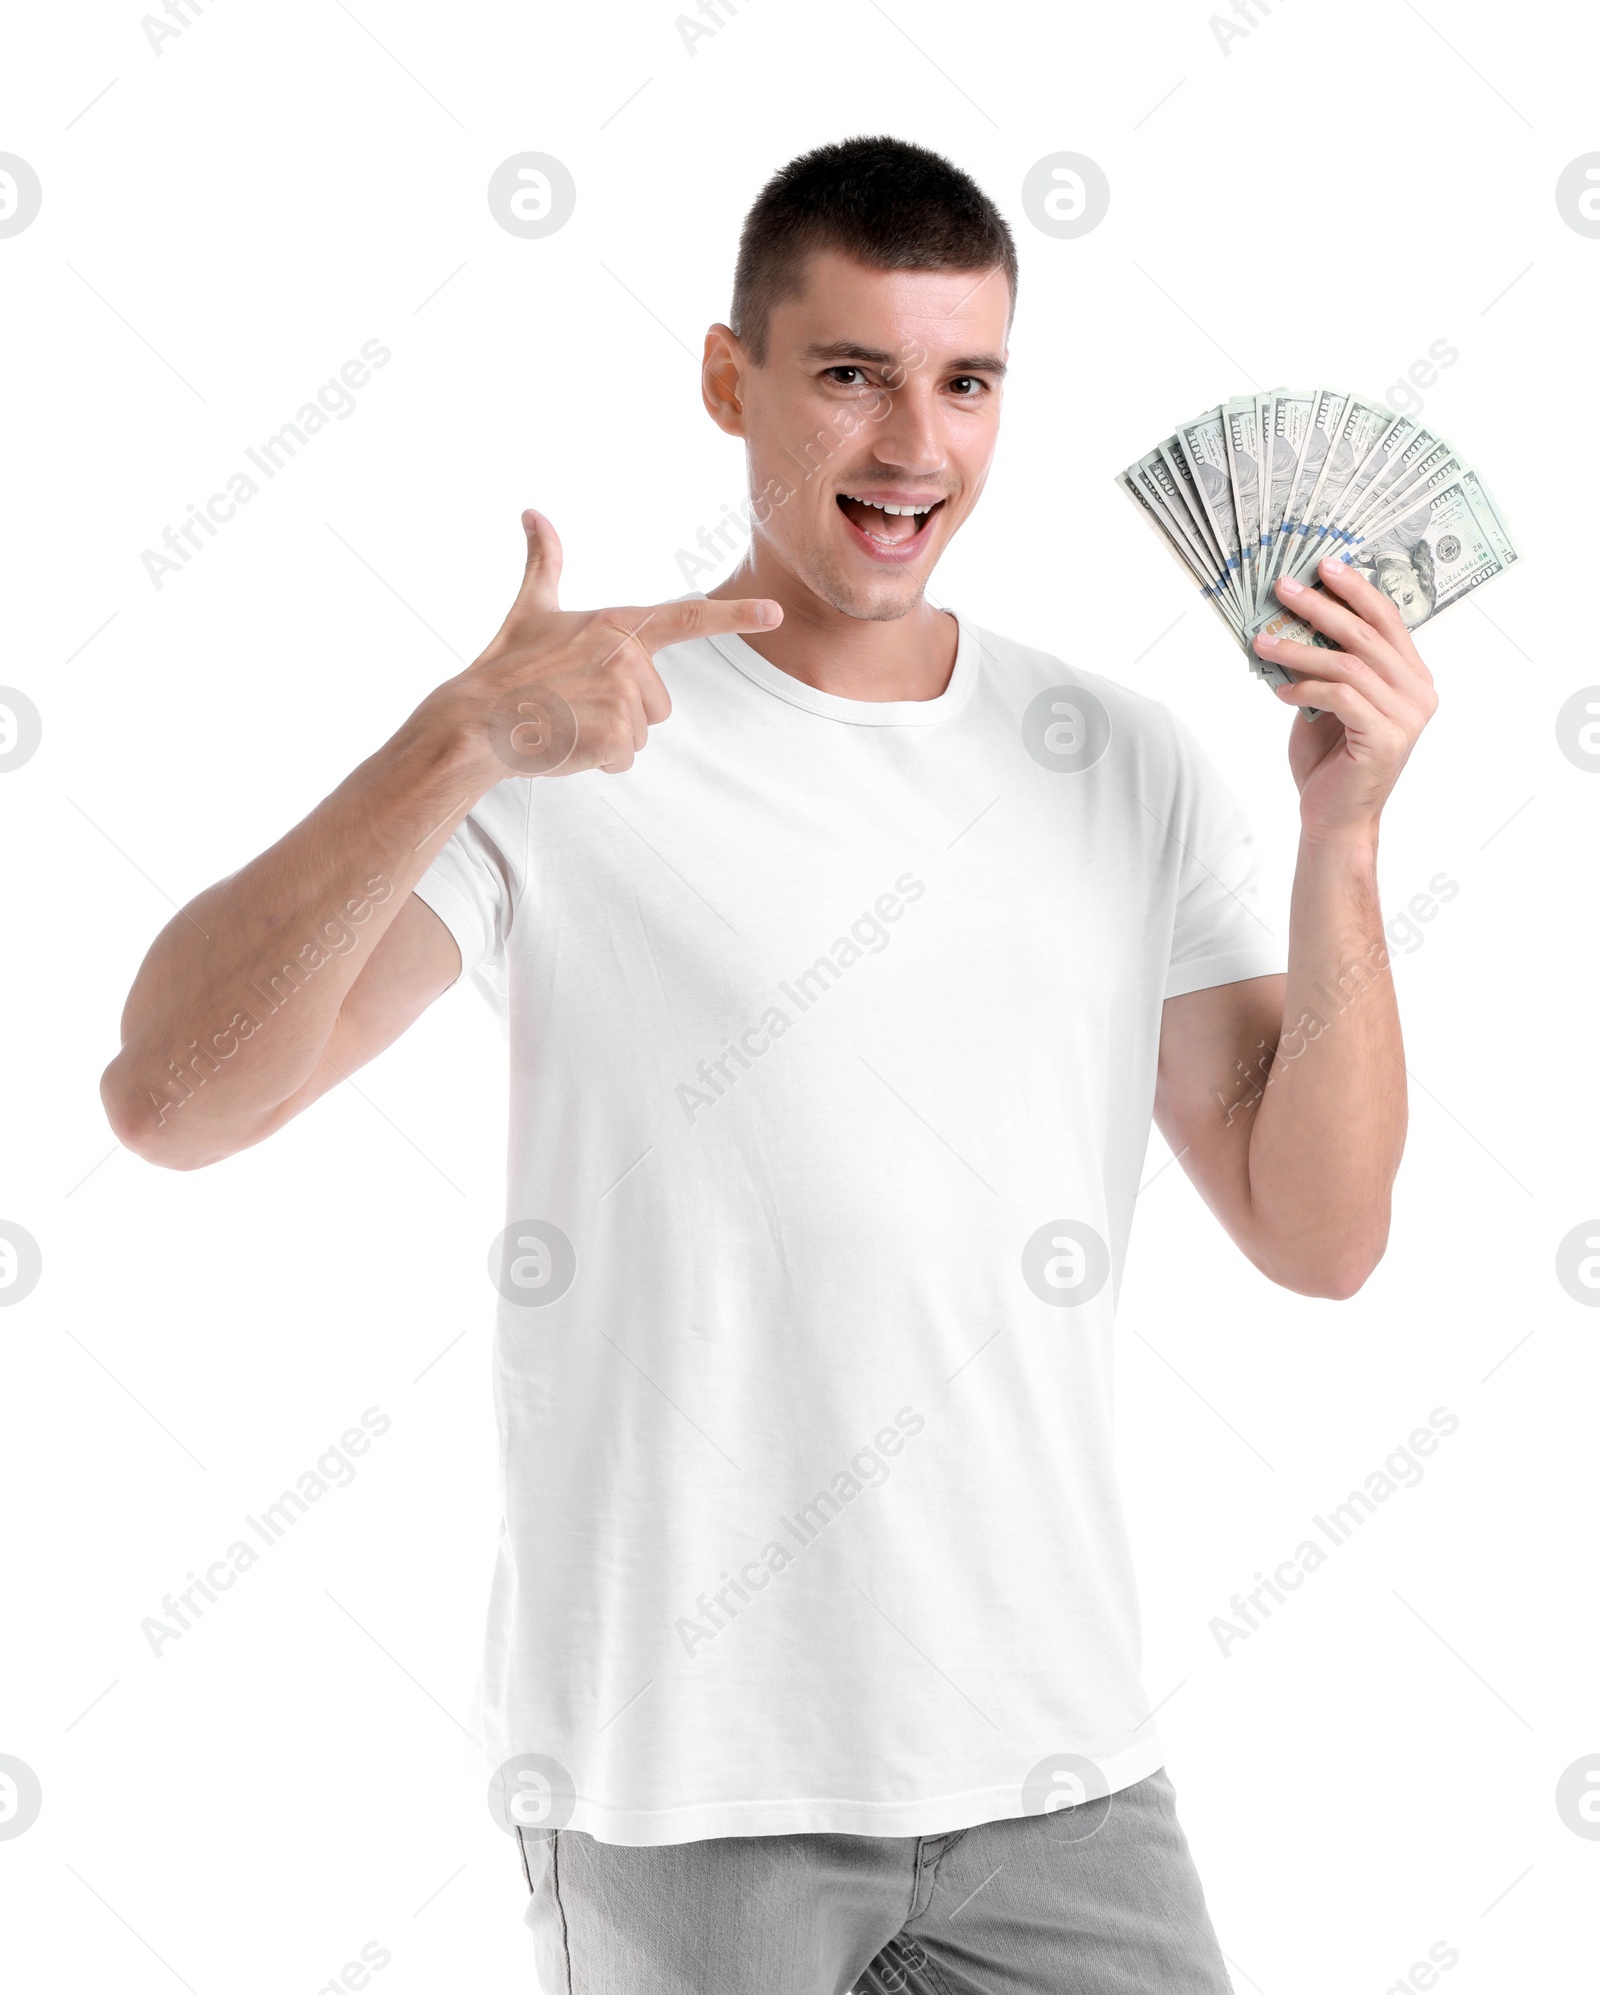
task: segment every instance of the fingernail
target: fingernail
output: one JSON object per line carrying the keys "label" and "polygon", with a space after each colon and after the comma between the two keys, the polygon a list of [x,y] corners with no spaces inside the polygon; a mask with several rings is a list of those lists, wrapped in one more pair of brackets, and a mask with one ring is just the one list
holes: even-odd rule
{"label": "fingernail", "polygon": [[1324,557],[1320,565],[1324,574],[1328,576],[1335,576],[1342,573],[1348,572],[1348,564],[1333,556]]}
{"label": "fingernail", "polygon": [[1272,649],[1276,647],[1279,641],[1275,636],[1261,634],[1256,641],[1259,648]]}
{"label": "fingernail", "polygon": [[1278,585],[1281,594],[1293,596],[1305,592],[1304,585],[1297,581],[1287,578],[1281,578]]}
{"label": "fingernail", "polygon": [[770,601],[764,601],[758,605],[757,616],[759,623],[765,626],[775,626],[782,621],[782,612],[780,606]]}

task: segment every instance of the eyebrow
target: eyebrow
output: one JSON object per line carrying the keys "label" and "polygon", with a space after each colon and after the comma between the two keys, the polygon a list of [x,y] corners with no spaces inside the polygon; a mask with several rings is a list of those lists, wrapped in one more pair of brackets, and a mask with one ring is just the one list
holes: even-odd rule
{"label": "eyebrow", "polygon": [[[814,343],[803,349],[802,358],[808,362],[821,361],[831,363],[861,361],[885,367],[901,364],[895,354],[859,342],[846,339],[827,343]],[[987,373],[1001,379],[1007,373],[1006,363],[996,355],[974,355],[955,359],[943,365],[939,371],[952,374]]]}

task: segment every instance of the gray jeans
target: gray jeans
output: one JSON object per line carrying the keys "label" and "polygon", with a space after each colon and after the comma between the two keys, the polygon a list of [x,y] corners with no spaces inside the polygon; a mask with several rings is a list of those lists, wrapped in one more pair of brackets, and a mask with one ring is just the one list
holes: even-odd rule
{"label": "gray jeans", "polygon": [[876,1837],[828,1833],[722,1838],[648,1848],[599,1843],[585,1833],[520,1831],[542,1995],[1155,1995],[1231,1995],[1230,1986],[1164,1768],[1103,1801],[926,1837]]}

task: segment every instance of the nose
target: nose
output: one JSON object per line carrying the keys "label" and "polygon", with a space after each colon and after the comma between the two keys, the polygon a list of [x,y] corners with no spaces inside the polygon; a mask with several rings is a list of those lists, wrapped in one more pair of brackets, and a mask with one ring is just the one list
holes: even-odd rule
{"label": "nose", "polygon": [[946,453],[935,392],[932,383],[912,374],[900,386],[888,392],[889,409],[875,424],[873,437],[874,453],[882,462],[909,477],[932,477],[944,470]]}

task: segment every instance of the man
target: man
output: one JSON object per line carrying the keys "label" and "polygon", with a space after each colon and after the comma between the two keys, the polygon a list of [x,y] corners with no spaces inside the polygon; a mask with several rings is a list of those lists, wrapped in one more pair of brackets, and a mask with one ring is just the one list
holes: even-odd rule
{"label": "man", "polygon": [[1017,267],[1010,231],[969,178],[920,148],[878,138],[820,148],[778,174],[746,219],[729,319],[705,340],[705,406],[748,455],[751,543],[736,573],[704,598],[593,613],[558,609],[556,531],[530,510],[523,587],[496,639],[278,844],[200,897],[159,936],[133,988],[104,1096],[118,1136],[151,1162],[194,1169],[263,1139],[389,1043],[465,971],[507,1022],[511,1095],[508,1224],[491,1253],[506,1516],[491,1609],[485,1707],[497,1807],[521,1840],[541,1979],[549,1990],[841,1995],[842,1990],[1212,1992],[1228,1988],[1139,1680],[1137,1611],[1114,1480],[1110,1411],[1113,1308],[1151,1116],[1232,1238],[1270,1279],[1309,1296],[1349,1297],[1382,1255],[1404,1124],[1403,1060],[1374,877],[1379,812],[1435,698],[1393,602],[1341,566],[1322,595],[1279,589],[1338,649],[1262,645],[1305,677],[1278,696],[1322,715],[1290,732],[1303,823],[1285,953],[1252,908],[1248,829],[1192,737],[1159,704],[934,608],[928,578],[982,491],[995,446]]}

